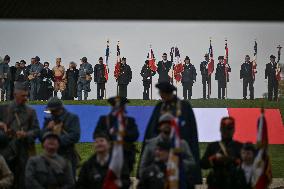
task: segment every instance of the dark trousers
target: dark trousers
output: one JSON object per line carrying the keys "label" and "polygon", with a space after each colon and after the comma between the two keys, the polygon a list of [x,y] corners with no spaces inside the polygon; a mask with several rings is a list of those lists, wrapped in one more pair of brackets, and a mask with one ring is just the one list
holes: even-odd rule
{"label": "dark trousers", "polygon": [[218,99],[225,99],[225,91],[226,85],[225,81],[218,81]]}
{"label": "dark trousers", "polygon": [[276,101],[278,98],[278,82],[279,81],[275,80],[274,81],[268,80],[268,100],[271,101],[274,93],[274,99],[272,99]]}
{"label": "dark trousers", "polygon": [[150,87],[148,86],[144,86],[143,96],[143,100],[149,100],[149,93],[150,89],[149,91]]}
{"label": "dark trousers", "polygon": [[247,88],[249,85],[250,97],[251,100],[254,99],[254,88],[253,83],[255,82],[251,79],[245,79],[244,77],[243,82],[243,96],[246,100],[247,92]]}
{"label": "dark trousers", "polygon": [[106,83],[97,83],[97,99],[100,100],[104,98],[105,84]]}
{"label": "dark trousers", "polygon": [[188,100],[189,99],[190,101],[192,94],[192,83],[190,82],[184,82],[183,85],[183,94],[184,100]]}
{"label": "dark trousers", "polygon": [[125,84],[121,85],[118,85],[119,91],[118,92],[118,96],[123,97],[127,97],[127,85]]}

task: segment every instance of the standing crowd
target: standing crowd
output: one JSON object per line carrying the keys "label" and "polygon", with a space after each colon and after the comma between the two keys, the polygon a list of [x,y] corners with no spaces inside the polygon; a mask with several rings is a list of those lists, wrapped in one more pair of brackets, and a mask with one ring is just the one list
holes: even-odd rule
{"label": "standing crowd", "polygon": [[[170,162],[172,157],[179,157],[179,172],[184,174],[179,183],[183,188],[192,189],[198,184],[202,183],[201,168],[210,170],[207,180],[208,188],[213,189],[253,189],[253,164],[256,153],[256,147],[250,143],[243,144],[233,139],[235,128],[234,118],[230,117],[222,118],[220,126],[221,140],[209,144],[202,158],[200,157],[197,128],[193,111],[189,101],[180,100],[174,93],[177,89],[168,82],[161,82],[156,85],[162,100],[157,104],[147,125],[139,161],[136,162],[137,151],[135,143],[138,139],[139,131],[135,119],[126,115],[126,105],[130,101],[124,97],[113,97],[108,100],[112,108],[108,114],[100,117],[94,129],[93,135],[94,143],[94,152],[88,160],[84,162],[78,173],[77,169],[80,161],[80,155],[75,147],[81,138],[79,117],[66,109],[60,99],[53,97],[49,99],[46,108],[47,113],[41,130],[35,110],[25,104],[28,99],[29,89],[27,85],[22,83],[15,83],[14,93],[14,100],[9,103],[0,106],[0,188],[12,188],[19,189],[32,188],[36,189],[71,188],[85,189],[90,188],[106,188],[106,178],[115,178],[117,188],[128,189],[131,185],[130,176],[134,169],[134,164],[138,164],[137,176],[138,180],[137,189],[155,189],[174,188],[170,178],[174,172],[168,171]],[[117,143],[115,143],[118,131],[117,124],[122,119],[124,130],[121,134],[123,143],[121,143],[122,149],[123,164],[118,177],[108,175],[111,160],[114,155],[112,150]],[[173,148],[173,129],[179,129],[180,145]],[[37,138],[41,141],[43,150],[42,154],[36,154],[35,142]],[[56,81],[62,81],[58,73]],[[88,64],[84,64],[85,68],[88,71]],[[118,112],[123,116],[118,118]],[[38,73],[34,70],[36,78]],[[60,69],[60,59],[58,65]]]}

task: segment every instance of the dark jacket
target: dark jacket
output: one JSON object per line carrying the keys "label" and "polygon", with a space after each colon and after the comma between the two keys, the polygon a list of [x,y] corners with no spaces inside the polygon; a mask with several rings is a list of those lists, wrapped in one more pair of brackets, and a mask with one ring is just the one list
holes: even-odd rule
{"label": "dark jacket", "polygon": [[184,64],[183,67],[184,67],[184,71],[182,73],[182,78],[181,82],[184,83],[194,83],[195,80],[196,82],[196,74],[197,76],[196,70],[193,64]]}
{"label": "dark jacket", "polygon": [[21,67],[17,68],[15,76],[15,81],[22,82],[28,81],[28,79],[29,71],[27,67],[19,68]]}
{"label": "dark jacket", "polygon": [[141,70],[140,75],[142,76],[143,86],[150,86],[150,85],[152,81],[152,77],[157,73],[155,72],[154,72],[150,69],[148,65],[144,64]]}
{"label": "dark jacket", "polygon": [[266,64],[265,75],[265,79],[268,79],[269,82],[277,82],[276,76],[276,72],[277,64],[276,61],[274,64],[270,63],[268,63]]}
{"label": "dark jacket", "polygon": [[[87,189],[91,188],[102,189],[104,182],[108,169],[110,161],[111,156],[106,164],[102,165],[98,163],[96,155],[93,155],[84,163],[79,174],[78,180],[76,184],[76,188],[79,189]],[[123,166],[121,177],[122,185],[121,189],[128,189],[130,185],[130,175],[128,170],[126,166]]]}
{"label": "dark jacket", "polygon": [[66,161],[62,156],[56,155],[53,157],[48,157],[45,155],[40,155],[30,158],[27,164],[25,172],[25,180],[26,188],[43,189],[57,188],[64,189],[73,189],[75,184],[70,163]]}
{"label": "dark jacket", "polygon": [[163,61],[159,61],[157,65],[157,72],[159,75],[158,81],[159,83],[162,82],[170,82],[171,80],[169,74],[169,72],[172,67],[172,63],[171,61],[167,61],[164,63]]}
{"label": "dark jacket", "polygon": [[208,70],[207,65],[210,63],[206,61],[202,61],[200,65],[200,71],[203,79],[204,77],[206,79],[208,76]]}
{"label": "dark jacket", "polygon": [[77,83],[79,75],[79,70],[77,69],[72,69],[74,70],[67,69],[66,73],[67,85],[67,94],[68,98],[74,99],[72,98],[77,97]]}
{"label": "dark jacket", "polygon": [[224,145],[228,154],[228,156],[221,160],[217,160],[214,158],[216,153],[225,154],[220,146],[219,141],[210,143],[207,147],[205,152],[201,160],[201,167],[204,169],[211,169],[211,171],[208,176],[207,178],[207,182],[209,186],[209,187],[213,187],[222,189],[233,188],[239,188],[236,184],[236,170],[240,162],[240,152],[242,145],[241,143],[231,140],[233,141],[227,142],[223,142]]}
{"label": "dark jacket", "polygon": [[[225,68],[225,64],[218,63],[217,66],[215,74],[215,80],[218,80],[219,82],[226,83],[226,76],[227,78],[227,82],[229,82],[229,74],[226,75]],[[228,65],[229,67],[227,68],[227,72],[231,72],[231,69],[229,65]]]}
{"label": "dark jacket", "polygon": [[127,85],[131,82],[132,78],[132,72],[130,66],[127,64],[120,64],[120,67],[119,76],[117,80],[118,81],[118,85]]}
{"label": "dark jacket", "polygon": [[96,64],[94,68],[94,82],[99,83],[106,83],[105,73],[105,69],[106,69],[104,64]]}
{"label": "dark jacket", "polygon": [[251,80],[253,80],[253,67],[252,62],[248,62],[250,63],[243,63],[241,66],[240,75],[240,79]]}

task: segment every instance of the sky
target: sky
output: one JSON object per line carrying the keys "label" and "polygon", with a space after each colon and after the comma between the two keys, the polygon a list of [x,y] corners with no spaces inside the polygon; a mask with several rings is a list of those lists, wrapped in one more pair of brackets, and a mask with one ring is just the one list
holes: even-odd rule
{"label": "sky", "polygon": [[[68,67],[70,61],[75,61],[79,66],[80,60],[84,55],[88,58],[88,62],[94,66],[98,61],[98,57],[105,56],[106,40],[110,40],[110,50],[109,67],[110,71],[109,80],[106,85],[107,97],[116,95],[116,83],[113,74],[116,58],[116,49],[117,41],[120,41],[121,56],[126,57],[133,73],[133,78],[131,82],[128,86],[128,99],[142,99],[143,87],[140,72],[148,53],[150,44],[152,46],[156,59],[160,61],[163,52],[169,53],[172,46],[176,46],[179,48],[182,60],[186,55],[190,57],[192,63],[197,70],[197,80],[193,87],[193,99],[202,98],[202,84],[200,70],[199,71],[200,62],[204,60],[204,54],[208,52],[210,37],[212,42],[214,57],[216,66],[218,56],[224,55],[224,45],[225,37],[228,41],[229,55],[229,63],[231,67],[230,80],[228,84],[228,98],[233,99],[242,99],[242,82],[239,77],[240,67],[244,60],[245,55],[253,56],[253,52],[254,40],[258,42],[257,71],[255,86],[255,98],[262,97],[263,93],[267,92],[267,82],[265,82],[264,75],[265,64],[269,62],[269,57],[272,53],[277,57],[277,45],[284,45],[284,22],[241,22],[201,21],[158,21],[90,20],[0,20],[0,56],[10,55],[12,64],[23,59],[29,63],[31,57],[39,56],[42,63],[46,61],[50,63],[50,67],[54,67],[56,57],[61,57],[64,66]],[[212,98],[217,98],[217,82],[213,76],[212,85]],[[96,85],[92,80],[91,87],[92,90],[89,96],[92,100],[96,98]],[[178,91],[178,96],[182,97],[182,84],[176,84]],[[159,97],[157,89],[153,86],[153,99],[158,99]],[[157,83],[158,75],[154,75],[153,84]]]}

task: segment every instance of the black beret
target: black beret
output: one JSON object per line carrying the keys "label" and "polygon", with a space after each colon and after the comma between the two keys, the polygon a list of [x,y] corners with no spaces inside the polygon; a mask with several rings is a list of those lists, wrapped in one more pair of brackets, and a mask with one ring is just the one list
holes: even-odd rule
{"label": "black beret", "polygon": [[163,56],[167,56],[167,53],[163,53]]}
{"label": "black beret", "polygon": [[176,90],[176,87],[171,84],[168,82],[162,82],[157,84],[156,83],[156,88],[158,88],[161,92],[170,93],[171,93]]}
{"label": "black beret", "polygon": [[276,57],[274,55],[270,55],[270,58],[275,59]]}
{"label": "black beret", "polygon": [[120,106],[120,107],[125,105],[125,104],[129,103],[129,101],[126,97],[122,97],[116,96],[118,97],[112,97],[108,99],[108,101],[111,105],[112,106],[116,106],[116,105]]}
{"label": "black beret", "polygon": [[191,59],[187,56],[186,55],[185,60],[189,60]]}
{"label": "black beret", "polygon": [[103,60],[102,56],[101,58],[100,56],[99,60]]}
{"label": "black beret", "polygon": [[123,56],[122,60],[126,60],[125,56],[124,58]]}
{"label": "black beret", "polygon": [[86,57],[82,57],[81,59],[83,62],[87,62],[87,58]]}
{"label": "black beret", "polygon": [[57,98],[59,97],[52,97],[48,100],[46,109],[50,111],[55,110],[62,108],[63,108],[63,104],[61,100],[59,99]]}
{"label": "black beret", "polygon": [[247,58],[250,58],[250,56],[248,55],[244,56]]}
{"label": "black beret", "polygon": [[224,57],[225,56],[220,56],[219,55],[218,60],[222,59],[223,61]]}

